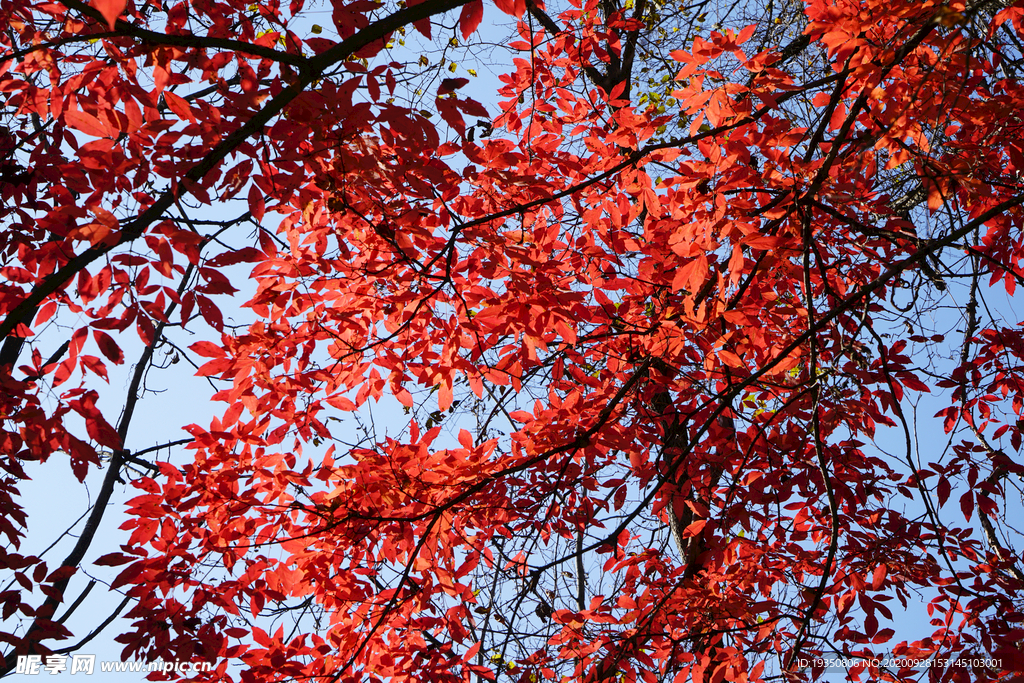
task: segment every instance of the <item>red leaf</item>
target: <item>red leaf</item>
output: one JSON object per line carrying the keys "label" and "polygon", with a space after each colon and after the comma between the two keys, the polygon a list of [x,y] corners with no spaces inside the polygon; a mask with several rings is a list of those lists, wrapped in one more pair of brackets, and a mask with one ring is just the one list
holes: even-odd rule
{"label": "red leaf", "polygon": [[91,0],[91,5],[98,10],[107,22],[110,30],[114,30],[117,19],[125,9],[126,4],[126,0]]}
{"label": "red leaf", "polygon": [[78,110],[65,111],[65,121],[67,125],[80,131],[88,135],[99,138],[108,138],[116,135],[117,131],[111,129],[94,116]]}
{"label": "red leaf", "polygon": [[33,589],[33,584],[27,576],[21,572],[15,572],[14,576],[17,581],[25,590],[30,591]]}
{"label": "red leaf", "polygon": [[473,0],[462,7],[460,15],[459,22],[463,38],[467,40],[480,24],[483,16],[483,4],[482,0]]}
{"label": "red leaf", "polygon": [[104,223],[98,222],[92,222],[79,227],[76,232],[76,236],[89,241],[91,246],[95,246],[106,240],[106,239],[112,232],[110,226]]}
{"label": "red leaf", "polygon": [[969,491],[961,496],[960,501],[961,509],[965,517],[965,520],[969,522],[972,516],[974,508],[974,495],[973,491]]}
{"label": "red leaf", "polygon": [[152,323],[146,315],[138,315],[136,318],[136,328],[140,338],[146,346],[153,343],[155,335],[155,329]]}
{"label": "red leaf", "polygon": [[116,364],[121,364],[124,360],[124,354],[113,338],[105,332],[93,329],[93,335],[98,347],[105,357]]}
{"label": "red leaf", "polygon": [[121,553],[110,553],[105,555],[104,555],[94,561],[93,564],[101,566],[119,566],[130,562],[137,558]]}
{"label": "red leaf", "polygon": [[343,396],[337,396],[326,399],[326,402],[330,405],[342,411],[354,411],[358,407],[351,400]]}
{"label": "red leaf", "polygon": [[412,22],[417,31],[429,40],[431,37],[432,23],[429,17]]}
{"label": "red leaf", "polygon": [[465,86],[469,83],[469,79],[465,78],[447,78],[442,80],[438,89],[438,94],[446,94]]}
{"label": "red leaf", "polygon": [[872,581],[872,590],[880,590],[887,575],[888,567],[884,564],[879,564],[873,572]]}
{"label": "red leaf", "polygon": [[225,349],[222,347],[207,341],[199,341],[189,347],[191,350],[201,356],[211,358],[219,358],[225,356]]}
{"label": "red leaf", "polygon": [[163,96],[169,108],[177,115],[179,119],[192,121],[196,120],[187,101],[181,97],[165,89]]}
{"label": "red leaf", "polygon": [[495,0],[495,4],[500,11],[518,18],[522,17],[526,9],[526,4],[525,0]]}
{"label": "red leaf", "polygon": [[462,662],[470,662],[476,655],[479,651],[481,646],[481,642],[477,641],[474,645],[470,647],[462,657]]}
{"label": "red leaf", "polygon": [[67,579],[77,573],[77,567],[65,566],[61,566],[53,571],[50,575],[46,577],[46,583],[55,583]]}
{"label": "red leaf", "polygon": [[84,418],[87,431],[90,437],[102,446],[112,449],[116,449],[121,447],[120,437],[114,429],[105,418],[97,406],[98,394],[94,391],[88,391],[80,398],[69,402],[69,406]]}
{"label": "red leaf", "polygon": [[160,525],[157,520],[147,518],[137,519],[137,524],[128,541],[128,545],[141,545],[149,542],[155,535]]}
{"label": "red leaf", "polygon": [[53,376],[53,386],[58,386],[64,383],[69,378],[75,367],[75,363],[70,359],[65,359],[58,367]]}
{"label": "red leaf", "polygon": [[35,320],[35,324],[39,325],[49,320],[57,310],[58,306],[56,301],[51,300],[45,304],[40,308]]}
{"label": "red leaf", "polygon": [[879,644],[884,643],[888,641],[895,635],[895,630],[888,628],[878,631],[877,633],[872,639],[872,644]]}
{"label": "red leaf", "polygon": [[215,329],[219,331],[223,329],[223,317],[219,309],[210,298],[197,293],[196,298],[200,313],[207,322]]}
{"label": "red leaf", "polygon": [[948,480],[945,476],[940,476],[936,487],[938,498],[940,508],[947,500],[951,491],[951,486]]}
{"label": "red leaf", "polygon": [[136,562],[125,568],[111,584],[110,588],[115,589],[134,582],[142,572],[144,563]]}
{"label": "red leaf", "polygon": [[701,519],[690,523],[681,534],[683,538],[687,538],[695,536],[700,532],[707,523],[707,519]]}
{"label": "red leaf", "polygon": [[208,362],[201,366],[195,373],[199,376],[212,376],[220,374],[231,367],[231,363],[228,359],[220,358]]}
{"label": "red leaf", "polygon": [[248,201],[250,213],[256,222],[260,222],[264,215],[265,209],[264,194],[256,184],[252,184],[248,194]]}
{"label": "red leaf", "polygon": [[263,256],[262,252],[252,247],[242,247],[244,248],[224,252],[206,261],[206,266],[218,268],[245,262],[256,262]]}
{"label": "red leaf", "polygon": [[91,355],[82,355],[80,358],[81,363],[92,372],[105,380],[109,381],[108,373],[106,367],[100,359]]}

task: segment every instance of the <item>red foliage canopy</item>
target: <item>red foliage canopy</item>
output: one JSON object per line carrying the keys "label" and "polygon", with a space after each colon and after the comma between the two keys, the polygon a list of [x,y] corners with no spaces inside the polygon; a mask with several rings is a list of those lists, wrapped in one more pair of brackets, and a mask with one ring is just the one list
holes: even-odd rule
{"label": "red foliage canopy", "polygon": [[[1024,252],[1023,5],[1007,1],[861,0],[674,5],[654,0],[573,0],[559,8],[527,0],[334,1],[328,30],[301,0],[1,1],[1,248],[0,397],[0,561],[18,583],[0,594],[3,617],[19,616],[24,626],[2,633],[10,672],[19,654],[75,651],[59,611],[78,607],[67,587],[92,549],[105,508],[127,476],[137,489],[123,547],[96,562],[121,568],[113,587],[127,592],[134,628],[118,637],[128,656],[216,661],[199,680],[434,681],[744,681],[820,675],[813,654],[859,656],[875,680],[917,680],[922,670],[871,662],[882,653],[933,661],[929,676],[956,681],[1010,679],[1024,640],[1020,530],[1006,519],[1020,509],[1024,336],[1012,309]],[[18,491],[26,460],[62,462],[65,453],[80,480],[103,463],[103,484],[79,541],[56,569],[18,550],[26,527]],[[156,349],[171,345],[216,386],[217,417],[189,427],[183,451],[152,465],[128,433]],[[482,18],[516,21],[498,97],[476,95],[449,50],[480,49],[502,30]],[[130,353],[137,357],[126,395],[97,382]],[[894,629],[894,597],[906,608],[923,595],[928,618]],[[447,47],[416,63],[412,30]],[[373,402],[393,406],[390,429],[367,424]],[[245,202],[233,219],[202,207]],[[242,294],[236,265],[252,264]]]}

